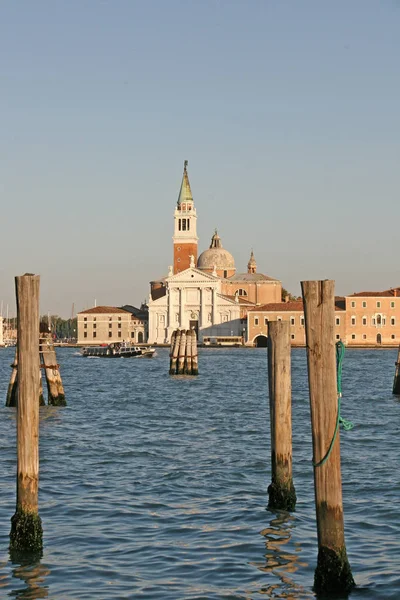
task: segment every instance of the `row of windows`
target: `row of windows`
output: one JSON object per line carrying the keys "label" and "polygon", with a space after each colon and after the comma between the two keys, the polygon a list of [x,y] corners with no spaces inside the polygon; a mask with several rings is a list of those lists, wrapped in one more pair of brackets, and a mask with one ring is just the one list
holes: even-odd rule
{"label": "row of windows", "polygon": [[[380,315],[371,318],[371,325],[381,325],[386,326],[386,318]],[[362,317],[362,325],[367,327],[368,321],[368,317]],[[391,326],[396,326],[396,318],[391,316],[390,321]],[[295,317],[290,317],[290,323],[292,326],[296,325],[296,321]],[[356,325],[356,317],[352,315],[351,320],[351,325],[354,326]],[[254,325],[258,326],[260,323],[259,317],[254,317]],[[336,326],[340,326],[340,317],[336,317],[335,322]],[[304,316],[300,316],[300,325],[304,327]],[[264,324],[268,325],[269,320],[266,316],[264,319]],[[277,321],[281,321],[283,317],[277,317]]]}
{"label": "row of windows", "polygon": [[190,229],[190,220],[189,218],[187,219],[179,219],[178,222],[178,227],[179,231],[189,231]]}
{"label": "row of windows", "polygon": [[[376,301],[376,306],[377,308],[381,308],[381,301]],[[367,308],[367,303],[366,301],[362,301],[362,306],[363,308]],[[356,301],[351,301],[351,307],[354,308],[356,307]],[[390,307],[393,308],[395,308],[395,302],[393,301],[390,302]]]}
{"label": "row of windows", "polygon": [[[83,321],[86,322],[88,321],[88,318],[86,317],[84,317]],[[95,317],[93,317],[93,322],[96,322],[97,320],[97,318]],[[119,316],[118,319],[118,321],[122,321],[122,317]],[[113,317],[109,317],[108,320],[111,321],[113,320]]]}
{"label": "row of windows", "polygon": [[[93,329],[95,329],[97,328],[97,324],[95,323],[93,323]],[[122,327],[122,323],[118,323],[118,328],[121,329]],[[109,323],[109,328],[112,328],[113,324],[114,323]],[[84,323],[84,329],[87,329],[87,323]]]}
{"label": "row of windows", "polygon": [[[362,337],[363,341],[367,339],[367,335],[363,333]],[[352,334],[351,338],[352,340],[356,340],[357,339],[355,334]],[[340,334],[336,334],[336,340],[340,340],[341,338]],[[396,335],[392,333],[391,338],[392,340],[396,339]],[[295,340],[295,334],[291,334],[291,339],[294,340]],[[379,333],[378,335],[380,335]]]}
{"label": "row of windows", "polygon": [[[93,333],[93,338],[97,338],[97,333],[95,330]],[[122,336],[122,332],[118,331],[118,338],[121,338]],[[135,332],[131,332],[131,338],[134,338],[135,336]],[[109,332],[108,335],[109,338],[112,338],[112,332]],[[87,338],[87,331],[85,331],[84,334],[84,338]]]}
{"label": "row of windows", "polygon": [[[382,315],[377,315],[376,317],[372,317],[371,320],[371,325],[375,326],[376,325],[381,325],[385,326],[386,324],[386,317],[380,316]],[[363,318],[362,316],[362,325],[365,326],[368,324],[368,318],[364,316]],[[391,316],[390,320],[390,324],[393,326],[397,325],[396,324],[396,318]],[[351,320],[351,325],[354,326],[356,325],[356,317],[352,315]]]}

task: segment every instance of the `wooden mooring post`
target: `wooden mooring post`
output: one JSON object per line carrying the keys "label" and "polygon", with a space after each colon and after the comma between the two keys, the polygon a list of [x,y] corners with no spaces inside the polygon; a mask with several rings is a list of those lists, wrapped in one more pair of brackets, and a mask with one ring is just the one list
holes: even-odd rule
{"label": "wooden mooring post", "polygon": [[170,360],[169,375],[198,375],[197,335],[195,330],[174,330],[171,337],[170,354]]}
{"label": "wooden mooring post", "polygon": [[396,395],[400,395],[400,345],[398,351],[397,361],[395,364],[395,373],[393,385],[393,394]]}
{"label": "wooden mooring post", "polygon": [[27,274],[15,278],[18,322],[18,339],[17,343],[18,367],[18,399],[17,422],[17,494],[16,511],[11,520],[10,545],[10,553],[12,558],[27,554],[41,556],[43,546],[42,535],[42,526],[38,511],[39,446],[39,349],[38,342],[39,320],[39,291],[40,277],[35,275]]}
{"label": "wooden mooring post", "polygon": [[42,358],[42,365],[44,369],[47,384],[48,396],[48,404],[55,406],[65,406],[66,402],[64,390],[57,361],[54,345],[51,333],[40,333],[39,346],[40,354]]}
{"label": "wooden mooring post", "polygon": [[272,480],[268,489],[269,499],[268,508],[291,511],[295,509],[296,497],[292,473],[292,429],[291,406],[291,357],[290,328],[289,321],[270,321],[268,325],[268,372],[271,442],[271,462]]}
{"label": "wooden mooring post", "polygon": [[18,359],[18,349],[16,349],[14,360],[11,366],[12,369],[11,376],[8,388],[6,400],[6,407],[17,407],[17,393],[18,383],[17,379],[18,373],[17,365]]}
{"label": "wooden mooring post", "polygon": [[344,525],[340,458],[339,411],[336,372],[334,298],[334,281],[301,281],[304,306],[308,371],[313,450],[314,480],[318,540],[318,558],[314,581],[314,589],[317,594],[345,594],[355,585],[347,555],[344,536]]}

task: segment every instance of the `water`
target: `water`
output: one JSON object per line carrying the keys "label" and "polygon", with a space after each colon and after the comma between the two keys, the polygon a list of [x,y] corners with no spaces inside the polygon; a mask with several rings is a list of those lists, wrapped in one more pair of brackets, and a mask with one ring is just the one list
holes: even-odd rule
{"label": "water", "polygon": [[[40,510],[44,531],[44,555],[39,564],[30,565],[11,564],[8,553],[8,537],[15,506],[15,409],[0,408],[0,598],[47,598],[59,600],[133,598],[172,600],[201,599],[315,598],[312,589],[317,554],[310,426],[305,350],[293,351],[293,435],[294,481],[298,498],[297,509],[292,515],[267,512],[267,488],[270,481],[270,438],[267,400],[266,355],[265,349],[200,349],[198,378],[175,379],[168,376],[168,351],[161,348],[153,359],[84,359],[73,349],[57,350],[68,403],[67,408],[41,407],[40,442]],[[400,599],[399,448],[400,401],[391,395],[396,350],[347,350],[345,357],[343,379],[343,416],[355,422],[355,430],[341,433],[343,490],[347,549],[357,587],[351,595],[352,600]],[[0,399],[3,406],[10,374],[13,349],[0,350]]]}

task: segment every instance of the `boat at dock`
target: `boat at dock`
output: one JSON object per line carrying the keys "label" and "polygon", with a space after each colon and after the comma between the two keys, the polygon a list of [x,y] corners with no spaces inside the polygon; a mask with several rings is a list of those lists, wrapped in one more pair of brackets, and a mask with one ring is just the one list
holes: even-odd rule
{"label": "boat at dock", "polygon": [[134,346],[128,343],[112,343],[107,345],[87,347],[82,348],[81,352],[82,356],[87,357],[121,358],[142,357],[150,358],[155,354],[155,349],[150,347],[146,347]]}

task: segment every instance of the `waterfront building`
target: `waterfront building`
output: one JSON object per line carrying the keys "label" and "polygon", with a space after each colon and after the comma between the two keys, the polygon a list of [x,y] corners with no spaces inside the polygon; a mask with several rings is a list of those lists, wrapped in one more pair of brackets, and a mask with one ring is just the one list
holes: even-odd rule
{"label": "waterfront building", "polygon": [[127,304],[127,309],[109,306],[97,306],[77,313],[78,335],[77,345],[93,345],[106,344],[127,341],[135,343],[144,343],[147,339],[147,324],[144,313],[146,313]]}
{"label": "waterfront building", "polygon": [[400,287],[398,287],[378,292],[369,291],[354,293],[346,297],[346,341],[348,346],[398,346],[400,343]]}
{"label": "waterfront building", "polygon": [[[341,340],[349,347],[397,347],[400,343],[400,288],[392,288],[388,290],[376,292],[371,291],[355,293],[335,300],[335,340]],[[290,327],[291,343],[295,346],[305,346],[305,330],[303,302],[299,300],[294,302],[284,302],[267,304],[259,307],[253,307],[248,310],[247,324],[248,340],[248,345],[265,346],[268,334],[268,322],[275,320],[290,320]]]}
{"label": "waterfront building", "polygon": [[221,238],[215,230],[209,247],[198,256],[197,215],[187,171],[187,161],[185,161],[182,181],[174,213],[173,256],[173,263],[169,268],[168,275],[150,282],[149,315],[149,344],[169,343],[172,332],[175,328],[185,329],[194,328],[197,332],[199,341],[207,341],[211,339],[228,338],[234,343],[243,343],[247,338],[247,310],[251,307],[269,302],[277,302],[281,300],[282,286],[280,281],[257,272],[257,266],[253,251],[251,253],[246,273],[236,273],[235,261],[231,253],[223,247]]}
{"label": "waterfront building", "polygon": [[[304,309],[302,300],[290,301],[285,302],[272,303],[249,309],[247,317],[248,345],[263,347],[267,346],[268,328],[269,321],[290,321],[290,337],[292,346],[305,346],[305,330]],[[336,340],[345,340],[346,322],[345,299],[339,297],[335,299],[335,336]]]}

